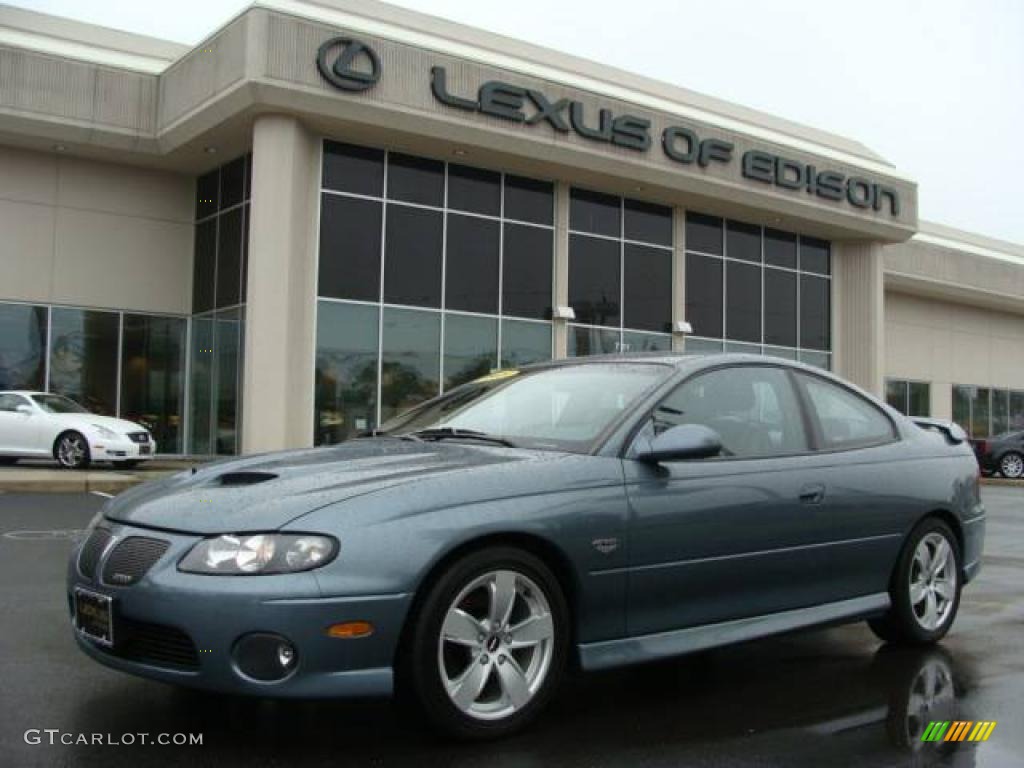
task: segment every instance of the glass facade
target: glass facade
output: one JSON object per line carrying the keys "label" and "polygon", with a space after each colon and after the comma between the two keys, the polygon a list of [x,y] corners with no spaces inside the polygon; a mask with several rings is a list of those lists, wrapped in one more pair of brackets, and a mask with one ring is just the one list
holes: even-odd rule
{"label": "glass facade", "polygon": [[187,318],[181,317],[55,306],[0,303],[0,389],[29,389],[64,394],[97,414],[116,416],[142,424],[153,433],[160,453],[183,453],[184,380]]}
{"label": "glass facade", "polygon": [[888,404],[905,415],[913,417],[930,417],[930,386],[928,382],[893,379],[887,379],[885,385],[885,397]]}
{"label": "glass facade", "polygon": [[985,438],[1006,432],[1024,429],[1024,391],[981,387],[966,385],[952,385],[953,420],[965,429],[972,438]]}
{"label": "glass facade", "polygon": [[694,331],[684,342],[687,353],[736,351],[779,356],[830,369],[831,363],[831,247],[826,241],[756,225],[690,212],[686,213],[685,316]]}
{"label": "glass facade", "polygon": [[188,452],[199,455],[232,454],[238,452],[241,406],[241,364],[244,324],[250,207],[251,155],[243,155],[200,177],[196,183],[195,235],[192,306],[192,329],[189,353],[189,429]]}
{"label": "glass facade", "polygon": [[554,260],[554,189],[552,183],[383,150],[328,141],[324,143],[320,212],[314,432],[316,444],[334,443],[373,427],[410,406],[502,366],[519,365],[550,358],[552,343],[551,309]]}
{"label": "glass facade", "polygon": [[672,208],[575,188],[570,190],[569,239],[569,304],[575,312],[575,322],[568,327],[568,356],[672,349]]}

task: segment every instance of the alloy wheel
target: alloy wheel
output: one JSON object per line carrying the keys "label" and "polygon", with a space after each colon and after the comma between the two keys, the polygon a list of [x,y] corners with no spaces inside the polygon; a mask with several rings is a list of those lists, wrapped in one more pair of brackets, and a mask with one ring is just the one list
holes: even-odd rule
{"label": "alloy wheel", "polygon": [[75,434],[70,434],[62,437],[58,445],[57,457],[60,464],[67,468],[78,468],[84,463],[88,453],[88,448],[82,436]]}
{"label": "alloy wheel", "polygon": [[1021,455],[1014,453],[1009,453],[1003,457],[1000,463],[1000,471],[1006,478],[1018,479],[1024,476],[1024,459]]}
{"label": "alloy wheel", "polygon": [[525,707],[542,687],[550,669],[555,649],[554,624],[548,598],[535,582],[523,574],[512,570],[495,570],[475,578],[460,591],[446,612],[438,644],[438,666],[444,689],[459,711],[477,720],[500,720],[508,717]]}
{"label": "alloy wheel", "polygon": [[933,531],[922,538],[915,550],[910,572],[909,594],[911,608],[916,620],[921,627],[930,631],[936,630],[946,622],[950,615],[956,599],[958,574],[956,568],[956,559],[952,545],[942,533]]}

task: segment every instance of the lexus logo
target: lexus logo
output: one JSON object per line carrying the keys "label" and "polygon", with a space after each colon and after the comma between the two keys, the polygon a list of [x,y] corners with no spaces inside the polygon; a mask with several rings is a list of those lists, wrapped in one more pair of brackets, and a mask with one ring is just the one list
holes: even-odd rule
{"label": "lexus logo", "polygon": [[320,46],[317,56],[317,66],[323,77],[334,86],[342,90],[357,92],[365,91],[378,82],[381,71],[380,60],[373,49],[360,41],[344,37],[336,37],[328,40]]}

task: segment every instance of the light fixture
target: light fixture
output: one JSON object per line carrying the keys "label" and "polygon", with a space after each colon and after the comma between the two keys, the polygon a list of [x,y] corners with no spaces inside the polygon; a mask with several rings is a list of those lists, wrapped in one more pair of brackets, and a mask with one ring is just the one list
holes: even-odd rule
{"label": "light fixture", "polygon": [[217,153],[217,148],[214,146],[206,146],[203,151],[207,154],[208,154],[212,155]]}
{"label": "light fixture", "polygon": [[556,306],[553,313],[553,318],[557,320],[575,320],[576,318],[575,313],[573,308],[569,306]]}
{"label": "light fixture", "polygon": [[687,321],[683,320],[673,322],[673,332],[681,334],[690,334],[693,332],[691,324]]}
{"label": "light fixture", "polygon": [[66,145],[58,143],[53,145],[53,150],[57,152],[65,152],[67,149]]}
{"label": "light fixture", "polygon": [[464,157],[467,155],[467,151],[461,148],[457,148],[453,150],[453,155],[460,157]]}

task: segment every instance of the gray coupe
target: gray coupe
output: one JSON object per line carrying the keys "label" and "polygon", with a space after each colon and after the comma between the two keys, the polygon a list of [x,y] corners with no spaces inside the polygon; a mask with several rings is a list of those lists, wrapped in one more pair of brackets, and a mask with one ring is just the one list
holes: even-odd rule
{"label": "gray coupe", "polygon": [[238,458],[147,484],[115,497],[98,515],[68,564],[67,593],[76,641],[89,656],[115,669],[175,684],[278,698],[407,694],[438,727],[463,738],[497,737],[522,727],[544,708],[570,664],[589,670],[648,661],[816,625],[863,620],[885,641],[924,644],[942,639],[954,621],[963,586],[979,572],[985,524],[976,461],[961,429],[932,419],[919,425],[833,375],[789,361],[740,355],[574,359],[493,373],[415,407],[370,434],[336,446]]}

